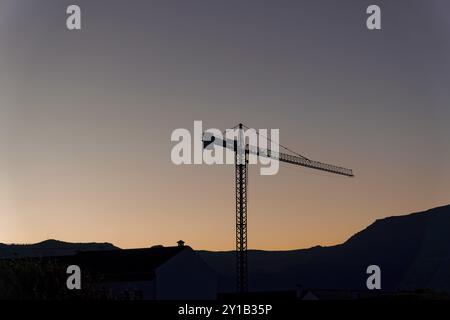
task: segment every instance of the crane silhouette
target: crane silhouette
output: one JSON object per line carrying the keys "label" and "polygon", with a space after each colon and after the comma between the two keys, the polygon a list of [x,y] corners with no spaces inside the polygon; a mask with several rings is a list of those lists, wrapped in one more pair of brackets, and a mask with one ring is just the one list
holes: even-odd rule
{"label": "crane silhouette", "polygon": [[346,168],[311,160],[281,145],[285,149],[295,154],[295,155],[284,153],[245,144],[245,138],[243,132],[244,128],[251,129],[241,123],[237,126],[239,129],[239,133],[237,137],[232,140],[226,138],[222,139],[213,135],[203,135],[203,148],[207,148],[211,145],[216,145],[234,151],[235,175],[236,218],[236,290],[240,293],[245,293],[248,289],[248,273],[247,250],[247,196],[249,155],[261,156],[275,159],[282,162],[349,177],[354,177],[352,170]]}

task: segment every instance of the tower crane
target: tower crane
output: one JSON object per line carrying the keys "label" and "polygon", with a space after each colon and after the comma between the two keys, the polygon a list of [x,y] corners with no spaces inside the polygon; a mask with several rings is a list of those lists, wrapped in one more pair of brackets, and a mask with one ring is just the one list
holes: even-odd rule
{"label": "tower crane", "polygon": [[237,126],[239,129],[239,138],[234,140],[222,139],[213,135],[207,137],[203,134],[203,149],[211,145],[215,145],[232,150],[235,154],[235,186],[236,208],[236,288],[238,293],[245,293],[248,289],[248,273],[247,250],[247,197],[248,175],[248,165],[249,155],[254,155],[277,159],[278,161],[304,167],[327,172],[348,177],[354,177],[352,170],[345,168],[308,159],[300,155],[293,155],[285,153],[277,152],[267,149],[246,145],[242,134],[244,127],[248,128],[241,123]]}

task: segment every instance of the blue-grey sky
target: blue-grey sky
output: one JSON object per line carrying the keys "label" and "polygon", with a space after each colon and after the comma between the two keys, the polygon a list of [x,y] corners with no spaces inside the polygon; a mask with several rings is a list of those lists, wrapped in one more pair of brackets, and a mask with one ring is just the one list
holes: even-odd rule
{"label": "blue-grey sky", "polygon": [[[447,123],[450,118],[450,4],[446,0],[376,1],[274,1],[200,0],[120,1],[0,0],[0,221],[0,242],[32,242],[53,238],[69,241],[108,241],[124,247],[139,247],[160,243],[170,245],[181,238],[197,249],[234,249],[234,175],[232,166],[174,166],[170,160],[170,133],[177,128],[192,128],[194,120],[203,120],[205,126],[224,129],[241,122],[255,128],[279,128],[281,143],[313,159],[353,168],[357,177],[348,179],[283,164],[277,176],[260,176],[257,168],[251,167],[249,187],[249,247],[265,249],[284,249],[339,243],[378,218],[420,210],[450,202],[450,129]],[[67,5],[75,3],[82,9],[82,31],[67,31],[65,24]],[[377,3],[382,9],[382,31],[369,31],[366,27],[366,7]]]}

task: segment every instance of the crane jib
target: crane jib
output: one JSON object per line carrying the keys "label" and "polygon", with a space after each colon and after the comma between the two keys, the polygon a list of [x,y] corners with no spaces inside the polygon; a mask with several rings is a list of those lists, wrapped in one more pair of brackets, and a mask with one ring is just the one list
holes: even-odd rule
{"label": "crane jib", "polygon": [[[311,160],[297,156],[288,154],[275,152],[269,149],[265,149],[247,145],[245,150],[248,154],[252,154],[265,157],[276,159],[282,162],[293,164],[309,168],[323,171],[341,175],[350,177],[354,177],[353,170],[333,165]],[[214,144],[219,145],[225,148],[231,149],[236,152],[235,141],[231,140],[221,139],[211,136],[209,140],[203,140],[204,148],[205,148],[214,143]]]}

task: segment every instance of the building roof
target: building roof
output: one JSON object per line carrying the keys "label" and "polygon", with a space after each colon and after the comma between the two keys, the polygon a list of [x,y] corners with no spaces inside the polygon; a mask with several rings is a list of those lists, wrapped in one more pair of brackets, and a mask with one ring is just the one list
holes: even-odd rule
{"label": "building roof", "polygon": [[328,289],[308,289],[310,290],[305,290],[300,296],[301,299],[308,299],[312,298],[312,296],[318,299],[319,300],[352,300],[356,298],[357,297],[353,291],[351,290]]}
{"label": "building roof", "polygon": [[187,246],[176,246],[174,247],[156,247],[140,249],[128,249],[116,250],[98,251],[80,252],[73,256],[67,258],[68,262],[78,265],[82,271],[86,270],[88,276],[98,281],[129,281],[150,280],[154,278],[156,269],[162,265],[182,251],[187,250],[193,250]]}
{"label": "building roof", "polygon": [[389,295],[390,294],[396,294],[396,292],[383,290],[379,290],[357,289],[354,290],[350,289],[317,289],[312,288],[308,289],[302,289],[298,297],[303,300],[306,300],[316,298],[319,300],[349,300],[362,299],[375,298]]}

